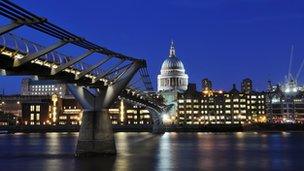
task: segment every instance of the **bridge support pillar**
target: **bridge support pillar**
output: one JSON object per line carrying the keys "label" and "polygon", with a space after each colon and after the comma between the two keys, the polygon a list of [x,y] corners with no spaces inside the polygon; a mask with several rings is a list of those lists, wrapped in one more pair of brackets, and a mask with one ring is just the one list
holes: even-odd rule
{"label": "bridge support pillar", "polygon": [[142,63],[138,61],[135,61],[130,68],[129,68],[122,73],[115,83],[110,84],[104,87],[101,86],[93,91],[89,88],[72,84],[69,84],[68,87],[71,92],[79,102],[84,110],[79,136],[76,152],[76,156],[80,157],[83,156],[106,155],[112,155],[116,154],[116,149],[112,125],[109,114],[108,113],[108,109],[112,104],[121,92],[127,85],[137,71],[142,65]]}
{"label": "bridge support pillar", "polygon": [[116,154],[116,149],[113,131],[112,129],[112,125],[108,114],[108,110],[105,109],[101,111],[84,111],[82,118],[82,122],[81,127],[79,133],[79,137],[76,150],[76,156],[81,157],[86,156],[107,155],[112,155]]}
{"label": "bridge support pillar", "polygon": [[155,134],[164,134],[165,132],[165,127],[163,123],[161,113],[152,109],[149,109],[149,111],[152,117],[153,123],[152,133]]}

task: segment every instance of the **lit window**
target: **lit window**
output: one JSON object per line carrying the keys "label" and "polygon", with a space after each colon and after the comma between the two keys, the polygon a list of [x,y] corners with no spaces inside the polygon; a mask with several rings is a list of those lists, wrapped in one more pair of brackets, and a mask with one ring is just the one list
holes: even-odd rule
{"label": "lit window", "polygon": [[40,114],[36,114],[36,120],[39,121],[40,119]]}
{"label": "lit window", "polygon": [[36,111],[39,112],[40,112],[40,105],[36,105]]}
{"label": "lit window", "polygon": [[30,120],[33,121],[34,120],[34,116],[33,112],[30,116]]}
{"label": "lit window", "polygon": [[32,105],[31,104],[30,109],[31,112],[35,111],[35,109],[34,105]]}
{"label": "lit window", "polygon": [[184,100],[178,100],[179,103],[184,103]]}

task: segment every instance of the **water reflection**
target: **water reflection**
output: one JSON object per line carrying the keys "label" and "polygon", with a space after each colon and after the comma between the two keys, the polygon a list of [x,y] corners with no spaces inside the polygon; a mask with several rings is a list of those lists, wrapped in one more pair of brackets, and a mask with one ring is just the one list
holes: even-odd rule
{"label": "water reflection", "polygon": [[80,159],[74,158],[74,152],[78,134],[57,133],[0,135],[0,165],[7,170],[77,170],[249,170],[301,170],[304,166],[302,160],[304,157],[304,133],[291,133],[287,132],[277,133],[253,133],[167,133],[163,135],[153,135],[149,133],[118,133],[115,135],[118,154],[111,157],[107,156],[98,158]]}
{"label": "water reflection", "polygon": [[[167,134],[162,135],[160,139],[159,140],[159,148],[158,146],[159,151],[157,157],[158,161],[157,163],[157,167],[158,169],[165,168],[172,168],[172,165],[174,165],[173,155],[174,152],[173,147],[174,149],[174,144],[171,143],[170,138],[171,138],[169,134],[170,133],[165,133]],[[174,136],[174,133],[172,133],[172,136]]]}

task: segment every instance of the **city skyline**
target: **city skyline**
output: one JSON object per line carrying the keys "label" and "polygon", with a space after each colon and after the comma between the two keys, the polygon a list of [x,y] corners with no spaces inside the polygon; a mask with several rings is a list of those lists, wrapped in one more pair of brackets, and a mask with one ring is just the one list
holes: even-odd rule
{"label": "city skyline", "polygon": [[[83,36],[92,41],[132,56],[147,59],[148,65],[154,86],[156,90],[156,78],[159,73],[162,62],[169,54],[170,39],[175,40],[177,56],[183,61],[186,71],[189,76],[189,82],[193,82],[199,85],[203,78],[209,78],[213,83],[216,89],[230,90],[235,82],[240,87],[241,80],[248,77],[253,80],[255,89],[262,90],[266,89],[268,79],[272,80],[274,84],[285,81],[283,76],[287,75],[290,50],[290,45],[295,44],[295,55],[293,69],[293,73],[296,73],[304,54],[304,38],[301,30],[304,26],[302,7],[303,2],[299,1],[288,2],[284,1],[259,1],[251,2],[245,0],[228,4],[224,1],[207,1],[203,2],[195,1],[178,1],[167,1],[158,7],[159,2],[145,2],[133,1],[129,3],[121,2],[117,4],[112,2],[98,2],[83,4],[77,1],[72,6],[67,2],[60,2],[60,6],[55,5],[60,1],[40,2],[31,0],[26,2],[18,2],[23,6],[74,32]],[[13,78],[0,78],[1,83],[0,88],[9,94],[19,92],[20,83],[21,77]],[[31,37],[32,30],[23,30],[23,35],[39,42],[43,42],[41,37]],[[87,11],[81,14],[73,13],[74,10]],[[117,10],[108,10],[115,6]],[[48,8],[56,10],[56,14]],[[298,81],[303,83],[303,78]],[[82,24],[88,26],[83,28]],[[103,18],[108,19],[103,22]]]}
{"label": "city skyline", "polygon": [[301,144],[304,140],[304,58],[304,2],[297,0],[237,0],[233,1],[221,0],[182,0],[150,1],[132,0],[100,1],[96,0],[86,1],[34,1],[0,0],[0,116],[0,167],[7,170],[112,170],[295,170],[303,169],[304,148]]}

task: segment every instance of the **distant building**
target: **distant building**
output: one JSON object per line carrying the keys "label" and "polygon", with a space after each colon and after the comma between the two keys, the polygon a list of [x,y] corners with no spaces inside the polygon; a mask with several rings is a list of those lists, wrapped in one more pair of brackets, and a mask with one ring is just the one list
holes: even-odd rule
{"label": "distant building", "polygon": [[303,87],[298,86],[295,81],[291,80],[287,80],[283,85],[279,85],[273,86],[270,84],[267,97],[267,110],[268,118],[269,122],[276,123],[304,123],[304,91]]}
{"label": "distant building", "polygon": [[47,95],[51,96],[51,95],[55,94],[62,98],[66,96],[71,96],[67,88],[67,85],[63,83],[61,83],[55,80],[35,80],[31,78],[26,78],[22,80],[21,96],[22,95],[26,95],[43,96]]}
{"label": "distant building", "polygon": [[176,55],[175,48],[173,42],[171,44],[169,56],[163,63],[161,68],[160,75],[158,75],[158,91],[174,91],[172,90],[179,91],[183,91],[187,90],[188,86],[188,76],[185,72],[185,70],[184,66],[182,62]]}
{"label": "distant building", "polygon": [[54,94],[52,96],[46,95],[16,95],[0,96],[0,111],[6,114],[11,114],[21,119],[19,124],[32,125],[45,125],[49,124],[55,125],[59,124],[60,125],[73,125],[80,124],[82,113],[82,109],[77,101],[73,98],[61,98]]}
{"label": "distant building", "polygon": [[113,125],[151,125],[152,123],[152,119],[149,112],[146,108],[126,103],[122,100],[120,100],[113,104],[111,108],[109,110],[110,118],[112,122]]}
{"label": "distant building", "polygon": [[212,90],[212,82],[208,79],[206,78],[202,80],[202,91],[208,91]]}
{"label": "distant building", "polygon": [[[82,108],[75,98],[61,98],[54,94],[51,96],[34,95],[28,96],[22,95],[18,95],[0,96],[0,125],[12,125],[15,121],[17,124],[30,125],[80,125],[82,117],[83,112]],[[119,100],[110,107],[109,112],[110,118],[113,125],[148,125],[152,124],[152,120],[149,112],[146,108],[126,103],[122,100]],[[13,117],[14,121],[12,121]]]}
{"label": "distant building", "polygon": [[251,79],[247,78],[243,80],[241,84],[241,92],[248,94],[252,92],[253,90],[253,84]]}
{"label": "distant building", "polygon": [[202,94],[208,94],[209,96],[213,94],[212,87],[212,82],[208,79],[206,78],[202,80]]}
{"label": "distant building", "polygon": [[58,117],[58,124],[61,125],[77,125],[81,124],[81,120],[83,112],[83,110],[78,101],[73,98],[65,98],[63,99],[59,99],[57,100],[62,101],[58,103],[61,104],[61,111]]}
{"label": "distant building", "polygon": [[158,81],[157,83],[158,87],[158,91],[159,93],[164,99],[165,104],[173,106],[170,111],[166,114],[171,116],[176,115],[177,109],[177,95],[179,92],[183,92],[187,90],[188,86],[188,76],[186,73],[184,66],[182,62],[176,55],[175,47],[174,46],[173,42],[171,42],[171,48],[170,46],[169,56],[163,63],[161,67],[160,74],[159,76],[158,74]]}
{"label": "distant building", "polygon": [[232,89],[227,92],[211,90],[207,91],[204,91],[205,87],[203,87],[202,93],[195,91],[187,91],[183,93],[178,93],[178,114],[174,121],[171,122],[181,125],[204,124],[249,124],[255,122],[266,122],[266,118],[265,115],[266,111],[265,102],[266,97],[264,92],[253,92],[246,94],[237,90],[235,84]]}
{"label": "distant building", "polygon": [[12,95],[9,95],[5,96],[1,96],[0,99],[0,111],[2,111],[5,113],[9,113],[14,115],[18,117],[22,117],[22,104],[24,103],[31,102],[35,101],[34,102],[40,101],[44,99],[48,99],[51,97],[49,96],[30,96]]}
{"label": "distant building", "polygon": [[16,95],[11,95],[9,96],[0,96],[0,111],[3,111],[1,112],[12,114],[17,117],[21,117],[22,112],[21,107],[21,101],[20,96]]}
{"label": "distant building", "polygon": [[18,121],[18,117],[17,117],[14,115],[13,114],[5,113],[1,111],[0,112],[0,126],[7,126],[16,125]]}
{"label": "distant building", "polygon": [[50,98],[48,99],[35,100],[24,102],[22,102],[22,120],[25,125],[42,125],[51,124],[52,122],[52,114],[53,114],[58,111],[52,111],[51,112],[52,108],[51,106],[52,102]]}

